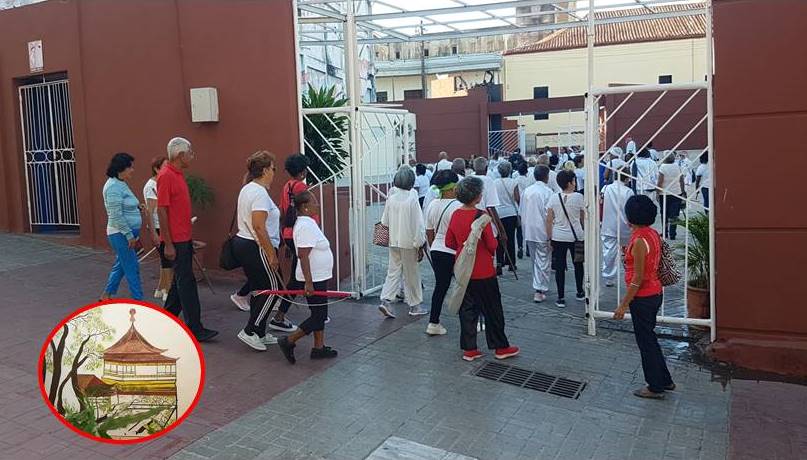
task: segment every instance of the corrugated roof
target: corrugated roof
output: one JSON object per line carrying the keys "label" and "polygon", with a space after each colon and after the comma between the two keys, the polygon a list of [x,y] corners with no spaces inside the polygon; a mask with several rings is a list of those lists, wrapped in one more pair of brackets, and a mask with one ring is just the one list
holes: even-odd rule
{"label": "corrugated roof", "polygon": [[[623,44],[673,40],[705,37],[706,31],[705,16],[701,14],[676,17],[657,18],[595,25],[595,46],[605,46]],[[583,48],[587,46],[587,30],[586,25],[557,31],[535,43],[525,45],[505,51],[503,55],[523,54]],[[630,8],[625,9],[596,12],[596,19],[603,19],[648,14],[646,8]],[[705,8],[702,3],[672,5],[652,6],[653,10],[658,13],[688,11]]]}

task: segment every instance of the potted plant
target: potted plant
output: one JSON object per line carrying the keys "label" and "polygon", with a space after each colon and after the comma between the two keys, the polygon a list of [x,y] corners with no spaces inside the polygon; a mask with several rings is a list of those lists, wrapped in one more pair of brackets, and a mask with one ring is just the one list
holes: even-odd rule
{"label": "potted plant", "polygon": [[686,258],[688,263],[687,284],[687,317],[705,319],[710,317],[710,229],[708,215],[699,212],[696,216],[692,216],[686,221],[679,221],[679,224],[686,227],[690,235],[689,246],[680,245],[686,252]]}
{"label": "potted plant", "polygon": [[[342,175],[342,171],[345,167],[348,152],[345,147],[349,118],[345,113],[329,113],[327,114],[315,114],[305,115],[303,123],[303,131],[305,142],[304,155],[308,157],[310,162],[309,168],[313,175],[310,179],[317,182],[331,183]],[[310,85],[302,97],[302,108],[328,108],[345,107],[347,99],[336,93],[335,86],[317,89]]]}
{"label": "potted plant", "polygon": [[[215,202],[215,194],[211,186],[201,177],[193,175],[186,175],[186,182],[188,186],[192,207],[195,213],[210,208]],[[205,260],[205,253],[206,243],[200,241],[194,240],[193,244],[195,253],[198,260]]]}

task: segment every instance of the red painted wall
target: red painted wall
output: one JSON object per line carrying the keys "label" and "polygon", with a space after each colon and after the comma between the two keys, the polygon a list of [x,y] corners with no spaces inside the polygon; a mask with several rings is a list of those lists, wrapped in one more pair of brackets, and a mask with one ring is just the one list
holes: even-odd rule
{"label": "red painted wall", "polygon": [[[87,0],[50,1],[0,12],[0,173],[2,188],[0,195],[0,230],[27,231],[27,211],[15,78],[29,77],[26,42],[43,39],[45,73],[67,71],[70,82],[76,153],[82,243],[106,247],[105,225],[107,220],[100,195],[108,159],[115,151],[128,151],[136,157],[136,174],[130,186],[140,196],[152,156],[165,155],[168,139],[178,135],[191,140],[198,157],[189,172],[207,180],[215,188],[217,204],[213,210],[200,211],[193,235],[217,248],[226,233],[244,170],[245,157],[260,148],[274,152],[281,164],[287,155],[299,150],[292,9],[290,1],[218,0],[161,0],[129,2],[107,2]],[[190,87],[218,87],[220,123],[191,123],[189,96]],[[286,177],[284,172],[276,176],[273,196],[277,196]],[[207,262],[214,260],[216,251],[209,251]]]}
{"label": "red painted wall", "polygon": [[[717,330],[719,341],[713,348],[719,357],[759,369],[807,375],[807,300],[804,294],[807,276],[807,217],[801,173],[807,169],[807,148],[803,138],[807,120],[807,59],[807,2],[799,0],[715,0],[714,7],[716,62],[715,89],[715,168],[717,287]],[[769,31],[764,33],[748,33],[761,27]]]}

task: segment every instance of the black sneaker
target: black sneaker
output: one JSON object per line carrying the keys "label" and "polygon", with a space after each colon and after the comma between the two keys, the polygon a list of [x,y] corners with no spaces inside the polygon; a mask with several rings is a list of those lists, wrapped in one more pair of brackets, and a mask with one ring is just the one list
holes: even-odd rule
{"label": "black sneaker", "polygon": [[269,328],[279,331],[285,332],[289,332],[289,333],[297,331],[298,327],[292,323],[287,319],[282,320],[284,321],[279,321],[273,318],[268,324]]}
{"label": "black sneaker", "polygon": [[288,337],[280,337],[278,340],[278,345],[283,354],[290,364],[296,364],[296,359],[294,355],[294,349],[296,345],[293,343],[289,342]]}
{"label": "black sneaker", "polygon": [[560,298],[556,300],[556,306],[560,307],[561,308],[565,308],[566,306],[566,304],[565,299],[561,298]]}
{"label": "black sneaker", "polygon": [[584,292],[580,292],[576,294],[576,299],[580,301],[584,301],[586,299],[586,295]]}
{"label": "black sneaker", "polygon": [[213,338],[218,335],[218,331],[213,330],[209,329],[203,328],[201,332],[194,334],[198,342],[205,342],[209,341]]}
{"label": "black sneaker", "polygon": [[311,348],[310,359],[327,359],[334,358],[338,355],[337,351],[327,346],[322,347],[324,348]]}

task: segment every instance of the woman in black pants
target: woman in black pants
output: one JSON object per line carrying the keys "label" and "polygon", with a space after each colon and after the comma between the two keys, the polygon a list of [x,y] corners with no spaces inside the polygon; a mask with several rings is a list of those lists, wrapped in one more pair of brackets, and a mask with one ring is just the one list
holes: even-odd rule
{"label": "woman in black pants", "polygon": [[[269,196],[268,189],[274,177],[275,169],[275,158],[270,152],[260,151],[251,155],[247,160],[248,180],[239,193],[236,216],[238,232],[233,241],[233,250],[247,277],[247,284],[253,293],[257,291],[282,289],[283,284],[278,266],[277,249],[280,239],[279,223],[280,211]],[[277,339],[265,332],[268,315],[279,301],[279,297],[275,295],[260,294],[250,296],[250,317],[244,329],[238,333],[238,338],[253,349],[265,351],[267,345],[277,343]]]}
{"label": "woman in black pants", "polygon": [[332,276],[334,262],[329,242],[313,217],[318,215],[319,205],[308,190],[294,195],[294,206],[291,219],[293,226],[293,238],[299,262],[293,278],[303,283],[306,299],[311,313],[309,317],[299,325],[299,330],[286,337],[282,337],[278,342],[279,347],[288,361],[293,365],[296,361],[294,350],[299,339],[313,332],[314,344],[310,354],[311,359],[335,358],[338,352],[324,344],[324,328],[328,312],[328,300],[325,296],[314,295],[314,291],[325,291]]}
{"label": "woman in black pants", "polygon": [[426,212],[425,226],[435,278],[435,285],[432,296],[431,303],[430,319],[426,331],[427,335],[444,335],[447,331],[440,323],[440,318],[443,302],[450,285],[454,267],[455,251],[445,245],[445,237],[451,217],[455,210],[461,207],[461,203],[456,199],[456,188],[459,178],[455,173],[449,170],[442,170],[435,173],[432,179],[433,186],[439,190],[438,198],[431,201]]}
{"label": "woman in black pants", "polygon": [[552,254],[552,267],[555,271],[555,277],[558,294],[556,305],[562,308],[566,306],[565,297],[565,274],[567,267],[567,253],[572,255],[577,293],[576,299],[583,301],[586,297],[583,287],[584,268],[583,263],[583,247],[585,212],[585,201],[583,195],[575,192],[576,188],[576,180],[574,171],[563,170],[557,174],[557,182],[563,193],[555,194],[548,200],[546,230],[550,242]]}

